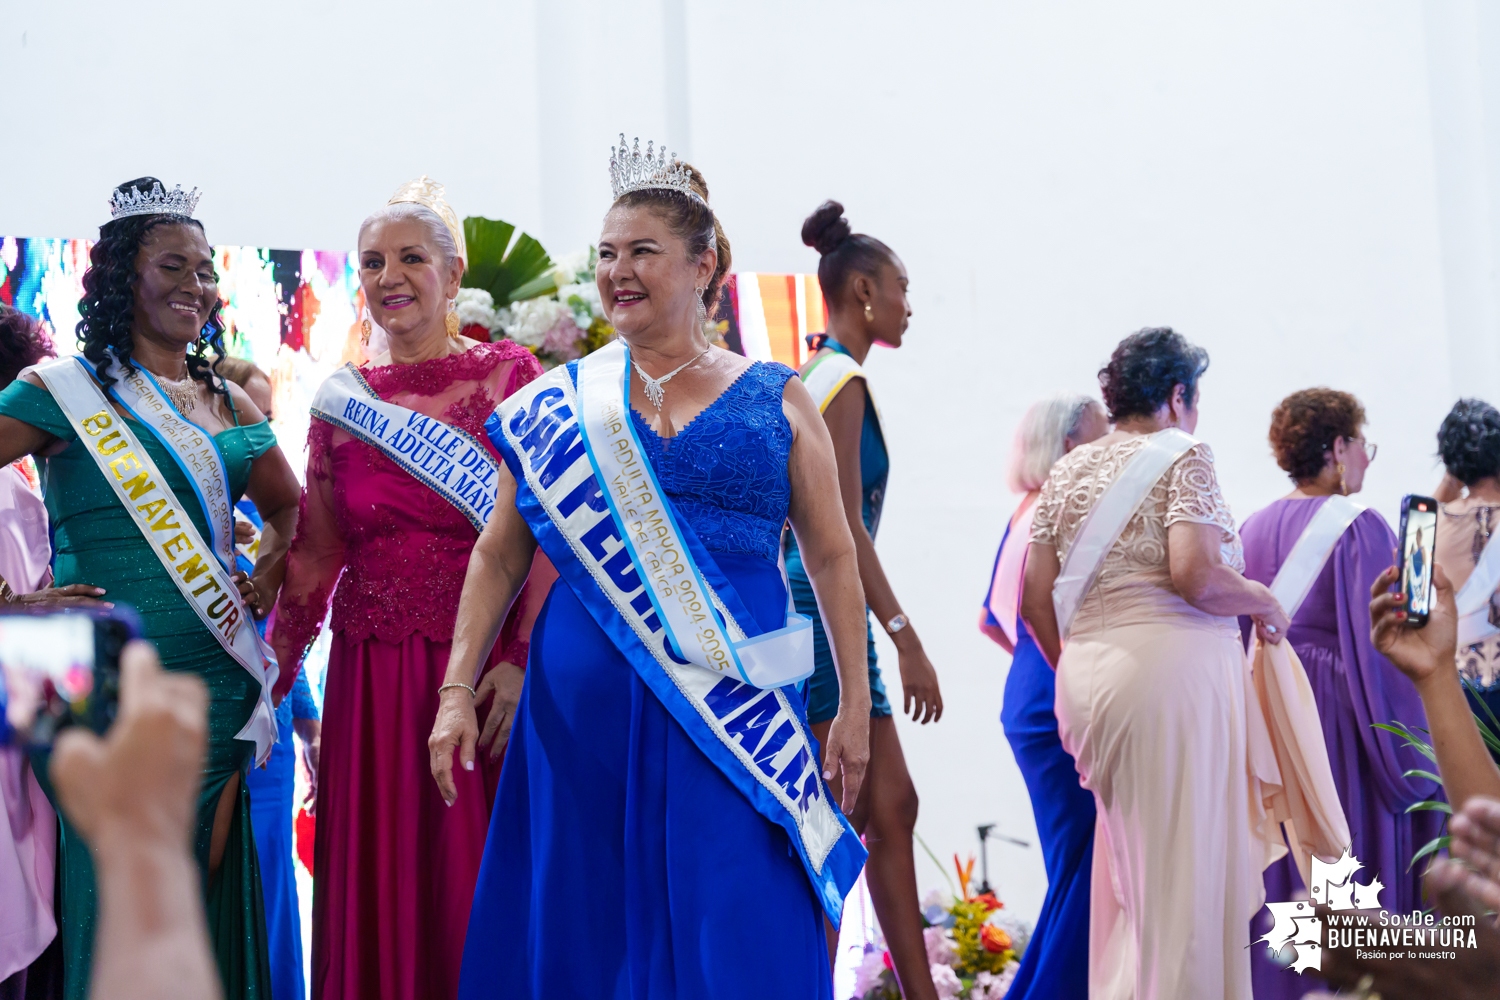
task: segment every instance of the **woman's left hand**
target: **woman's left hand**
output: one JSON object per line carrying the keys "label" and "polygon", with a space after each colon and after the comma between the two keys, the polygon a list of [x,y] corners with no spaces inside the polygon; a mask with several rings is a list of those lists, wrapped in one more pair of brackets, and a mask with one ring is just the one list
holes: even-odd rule
{"label": "woman's left hand", "polygon": [[936,672],[920,643],[910,648],[898,651],[900,673],[903,690],[903,711],[911,718],[920,724],[937,721],[942,717],[943,703]]}
{"label": "woman's left hand", "polygon": [[1284,611],[1278,606],[1274,612],[1264,615],[1252,616],[1256,626],[1257,633],[1264,642],[1275,644],[1280,643],[1285,637],[1289,625],[1289,621]]}
{"label": "woman's left hand", "polygon": [[478,684],[475,706],[488,697],[492,699],[478,743],[480,749],[487,749],[492,761],[499,759],[508,743],[525,677],[524,668],[502,661],[486,673]]}

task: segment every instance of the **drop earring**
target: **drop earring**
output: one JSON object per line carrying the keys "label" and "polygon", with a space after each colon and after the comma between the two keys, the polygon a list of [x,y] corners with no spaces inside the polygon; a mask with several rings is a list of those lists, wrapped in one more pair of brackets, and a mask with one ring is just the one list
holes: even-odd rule
{"label": "drop earring", "polygon": [[447,334],[450,338],[454,338],[458,337],[461,327],[460,321],[457,315],[456,310],[450,309],[445,318],[445,325]]}
{"label": "drop earring", "polygon": [[695,288],[695,311],[698,330],[706,335],[706,331],[708,320],[706,310],[706,306],[703,300],[706,288]]}
{"label": "drop earring", "polygon": [[874,320],[874,316],[872,308],[869,302],[864,303],[864,316],[867,323],[872,323]]}
{"label": "drop earring", "polygon": [[371,322],[367,317],[361,321],[361,344],[368,347],[372,332],[372,327]]}
{"label": "drop earring", "polygon": [[1338,463],[1336,467],[1338,473],[1340,477],[1340,491],[1342,495],[1348,495],[1348,489],[1345,477],[1346,470],[1344,463]]}

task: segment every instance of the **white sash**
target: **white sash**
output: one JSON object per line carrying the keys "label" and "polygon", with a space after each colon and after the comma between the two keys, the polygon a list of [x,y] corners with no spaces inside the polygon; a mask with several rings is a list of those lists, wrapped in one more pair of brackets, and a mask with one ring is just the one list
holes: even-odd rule
{"label": "white sash", "polygon": [[1289,620],[1294,617],[1343,534],[1366,508],[1343,495],[1330,495],[1307,525],[1278,571],[1270,588]]}
{"label": "white sash", "polygon": [[1098,499],[1079,530],[1063,562],[1053,590],[1053,599],[1060,635],[1066,639],[1079,608],[1094,582],[1105,558],[1130,520],[1157,482],[1179,458],[1199,442],[1175,427],[1152,434],[1146,444],[1131,458],[1115,480]]}
{"label": "white sash", "polygon": [[789,588],[786,627],[749,638],[721,597],[708,584],[682,533],[629,418],[630,359],[624,345],[618,341],[585,357],[578,366],[578,406],[585,447],[600,483],[609,485],[605,495],[629,553],[673,648],[687,661],[717,673],[733,675],[759,688],[778,688],[810,677],[814,670],[812,620],[794,611]]}
{"label": "white sash", "polygon": [[1500,548],[1491,537],[1476,563],[1474,570],[1454,597],[1459,618],[1457,628],[1457,645],[1464,648],[1500,632],[1489,620],[1490,599],[1500,585]]}
{"label": "white sash", "polygon": [[865,392],[875,410],[877,422],[880,423],[880,413],[870,389],[868,377],[859,364],[850,356],[838,351],[830,351],[830,353],[815,361],[801,379],[818,406],[820,413],[826,412],[827,407],[849,381],[855,378],[865,379]]}
{"label": "white sash", "polygon": [[498,464],[482,443],[460,429],[429,416],[381,399],[354,365],[348,363],[328,377],[319,388],[311,408],[311,413],[381,451],[402,469],[457,508],[477,530],[482,530],[495,507]]}
{"label": "white sash", "polygon": [[254,713],[236,737],[256,743],[256,764],[266,760],[278,736],[270,695],[278,670],[274,656],[259,634],[230,574],[234,565],[231,497],[221,458],[210,436],[180,415],[143,368],[124,376],[115,365],[111,394],[172,452],[200,499],[216,544],[206,543],[129,424],[114,411],[82,357],[54,360],[35,369],[111,488],[187,602],[228,654],[254,678],[261,691]]}

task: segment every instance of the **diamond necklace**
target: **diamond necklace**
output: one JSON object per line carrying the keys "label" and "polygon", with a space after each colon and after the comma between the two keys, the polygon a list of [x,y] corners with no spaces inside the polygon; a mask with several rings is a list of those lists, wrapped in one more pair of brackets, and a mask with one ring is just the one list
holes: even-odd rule
{"label": "diamond necklace", "polygon": [[659,378],[650,378],[639,365],[634,366],[644,384],[644,391],[647,398],[660,412],[664,397],[664,384],[676,375],[708,353],[708,348],[703,352]]}

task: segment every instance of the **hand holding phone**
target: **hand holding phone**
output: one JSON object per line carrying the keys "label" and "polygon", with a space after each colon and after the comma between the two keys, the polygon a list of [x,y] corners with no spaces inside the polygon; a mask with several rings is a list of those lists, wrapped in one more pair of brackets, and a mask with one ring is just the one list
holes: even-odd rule
{"label": "hand holding phone", "polygon": [[124,645],[140,631],[134,615],[126,608],[106,610],[72,609],[47,613],[14,609],[0,614],[0,745],[20,744],[32,748],[50,748],[58,732],[79,724],[103,735],[117,714],[119,694],[119,658]]}

